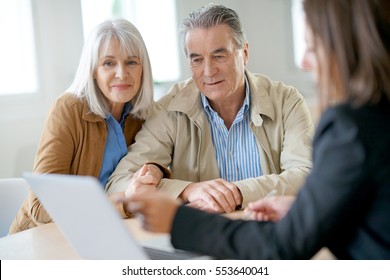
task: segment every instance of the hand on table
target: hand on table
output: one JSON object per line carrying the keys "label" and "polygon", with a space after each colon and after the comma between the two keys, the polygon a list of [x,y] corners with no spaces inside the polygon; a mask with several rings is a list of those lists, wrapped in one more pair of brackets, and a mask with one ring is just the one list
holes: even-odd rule
{"label": "hand on table", "polygon": [[244,210],[245,216],[251,219],[261,221],[271,221],[276,222],[283,218],[289,210],[296,197],[294,196],[270,196],[251,203],[249,203],[248,207]]}
{"label": "hand on table", "polygon": [[225,212],[227,213],[235,211],[237,206],[241,205],[242,201],[242,196],[240,191],[237,186],[225,180],[220,179],[213,180],[189,184],[182,192],[179,197],[183,199],[190,206],[204,210],[210,212],[214,212],[221,213]]}

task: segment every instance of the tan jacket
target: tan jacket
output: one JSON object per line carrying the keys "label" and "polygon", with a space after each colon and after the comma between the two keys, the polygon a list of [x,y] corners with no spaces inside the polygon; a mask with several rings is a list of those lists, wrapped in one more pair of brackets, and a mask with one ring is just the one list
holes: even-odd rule
{"label": "tan jacket", "polygon": [[[66,93],[57,99],[50,111],[45,124],[36,156],[34,167],[34,172],[39,173],[52,173],[82,175],[99,176],[103,158],[107,134],[107,129],[105,121],[102,117],[89,113],[88,105],[83,101],[68,93]],[[24,202],[10,228],[10,233],[13,233],[37,226],[37,225],[51,222],[51,219],[31,190],[28,197]],[[125,121],[124,130],[127,146],[132,143],[136,134],[140,129],[143,121],[128,116]]]}
{"label": "tan jacket", "polygon": [[[145,161],[152,161],[169,167],[172,173],[172,179],[162,179],[158,187],[175,198],[192,182],[197,182],[220,178],[208,120],[201,104],[200,94],[193,80],[192,79],[174,85],[169,92],[155,105],[152,116],[144,123],[143,127],[136,137],[134,144],[129,147],[129,152],[120,162],[110,178],[106,187],[108,194],[125,190],[132,176]],[[275,188],[279,194],[294,194],[298,191],[311,168],[311,150],[313,126],[308,109],[303,98],[295,88],[287,86],[279,82],[273,82],[264,76],[247,73],[251,94],[251,128],[256,138],[260,155],[261,166],[264,176],[234,182],[240,190],[243,196],[243,208],[251,201],[257,200]]]}

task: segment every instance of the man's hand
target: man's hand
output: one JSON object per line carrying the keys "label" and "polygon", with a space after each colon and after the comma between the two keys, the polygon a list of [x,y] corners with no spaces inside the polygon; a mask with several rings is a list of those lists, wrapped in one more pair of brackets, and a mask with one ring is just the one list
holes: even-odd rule
{"label": "man's hand", "polygon": [[162,178],[163,174],[160,169],[156,166],[152,164],[145,164],[134,174],[132,178],[130,183],[125,192],[125,196],[127,197],[134,193],[146,191],[155,190],[158,184]]}
{"label": "man's hand", "polygon": [[189,206],[190,206],[211,212],[219,212],[217,213],[227,212],[227,213],[235,211],[237,206],[241,205],[242,201],[242,195],[238,187],[233,184],[222,179],[214,179],[216,180],[204,181],[205,182],[192,183],[185,188],[179,197],[185,201],[185,202],[189,202]]}
{"label": "man's hand", "polygon": [[276,222],[283,218],[289,210],[292,204],[296,198],[295,196],[272,196],[270,197],[266,197],[257,201],[250,203],[245,210],[245,215],[251,219],[261,221],[271,221]]}

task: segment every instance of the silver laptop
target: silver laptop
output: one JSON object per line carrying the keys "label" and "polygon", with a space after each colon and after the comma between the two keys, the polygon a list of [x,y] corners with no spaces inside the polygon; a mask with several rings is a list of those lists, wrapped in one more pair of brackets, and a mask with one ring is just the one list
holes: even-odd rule
{"label": "silver laptop", "polygon": [[66,238],[83,259],[180,259],[208,258],[207,257],[184,251],[176,250],[171,246],[168,238],[156,240],[148,246],[141,246],[133,237],[126,227],[118,212],[106,196],[103,187],[95,177],[53,174],[40,174],[24,173],[23,177],[28,181],[33,191]]}

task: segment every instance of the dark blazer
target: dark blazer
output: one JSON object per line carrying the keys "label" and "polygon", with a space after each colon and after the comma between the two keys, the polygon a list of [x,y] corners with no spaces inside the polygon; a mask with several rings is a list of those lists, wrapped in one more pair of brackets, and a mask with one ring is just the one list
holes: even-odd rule
{"label": "dark blazer", "polygon": [[342,259],[390,259],[390,107],[388,101],[383,101],[379,105],[354,108],[347,104],[337,106],[327,110],[321,118],[313,141],[313,169],[287,215],[278,223],[235,220],[230,220],[219,215],[208,214],[189,207],[181,206],[175,217],[172,230],[172,242],[175,247],[199,252],[213,256],[224,258],[249,259],[308,259],[324,246],[329,248],[336,257]]}

